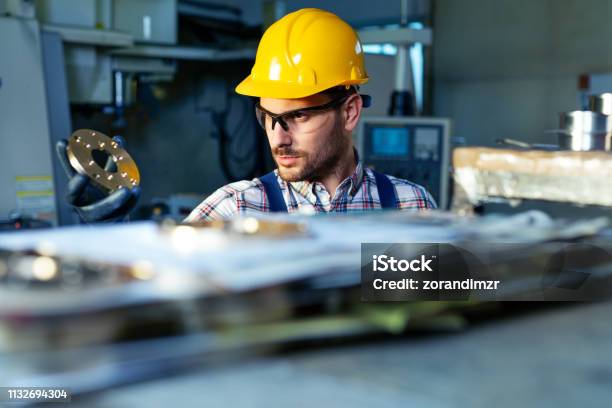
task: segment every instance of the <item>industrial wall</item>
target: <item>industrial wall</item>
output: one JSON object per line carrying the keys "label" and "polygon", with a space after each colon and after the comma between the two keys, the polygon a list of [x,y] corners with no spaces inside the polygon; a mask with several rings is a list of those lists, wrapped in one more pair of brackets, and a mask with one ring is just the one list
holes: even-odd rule
{"label": "industrial wall", "polygon": [[612,54],[609,47],[609,40],[612,36],[612,27],[608,21],[612,11],[612,2],[604,0],[437,0],[435,4],[434,37],[435,113],[440,116],[449,116],[454,120],[455,136],[464,137],[469,145],[493,145],[496,138],[505,137],[520,139],[531,142],[556,143],[555,136],[543,132],[558,127],[558,112],[579,109],[578,77],[583,74],[612,72]]}

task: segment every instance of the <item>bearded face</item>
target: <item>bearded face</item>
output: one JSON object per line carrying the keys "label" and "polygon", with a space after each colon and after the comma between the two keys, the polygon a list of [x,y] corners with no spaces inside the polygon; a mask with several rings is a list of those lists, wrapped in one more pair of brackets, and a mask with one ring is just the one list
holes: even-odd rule
{"label": "bearded face", "polygon": [[305,181],[317,181],[334,170],[341,158],[352,145],[351,135],[344,134],[341,117],[335,111],[327,113],[328,117],[321,121],[321,125],[300,137],[294,137],[299,141],[290,145],[281,145],[277,147],[272,147],[272,154],[278,167],[279,174],[286,182]]}

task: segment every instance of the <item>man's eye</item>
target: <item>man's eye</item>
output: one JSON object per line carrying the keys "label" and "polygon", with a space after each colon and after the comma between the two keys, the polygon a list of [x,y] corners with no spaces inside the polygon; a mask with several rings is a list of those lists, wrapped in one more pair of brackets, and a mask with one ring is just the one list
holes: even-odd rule
{"label": "man's eye", "polygon": [[297,111],[291,114],[292,118],[297,120],[300,121],[304,121],[308,119],[309,117],[310,116],[306,113],[301,111]]}

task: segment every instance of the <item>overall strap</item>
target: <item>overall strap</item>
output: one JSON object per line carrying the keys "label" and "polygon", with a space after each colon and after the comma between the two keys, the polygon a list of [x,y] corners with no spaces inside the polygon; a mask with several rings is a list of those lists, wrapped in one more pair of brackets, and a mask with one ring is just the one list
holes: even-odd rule
{"label": "overall strap", "polygon": [[267,199],[268,199],[270,212],[288,212],[286,204],[283,197],[281,189],[278,182],[276,174],[273,171],[259,178],[263,185]]}
{"label": "overall strap", "polygon": [[389,178],[385,175],[372,170],[375,177],[377,186],[378,194],[380,199],[381,207],[385,209],[397,208],[397,197],[395,189]]}

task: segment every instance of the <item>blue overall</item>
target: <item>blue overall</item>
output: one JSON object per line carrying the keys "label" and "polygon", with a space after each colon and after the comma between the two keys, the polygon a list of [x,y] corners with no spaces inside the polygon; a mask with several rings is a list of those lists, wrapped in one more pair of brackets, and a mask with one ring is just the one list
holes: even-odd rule
{"label": "blue overall", "polygon": [[[273,171],[259,178],[264,188],[269,204],[270,212],[288,212],[287,207],[282,194],[282,191],[278,183],[276,174]],[[397,208],[397,198],[395,190],[389,178],[385,175],[372,170],[374,174],[376,181],[378,193],[380,200],[382,209]]]}

